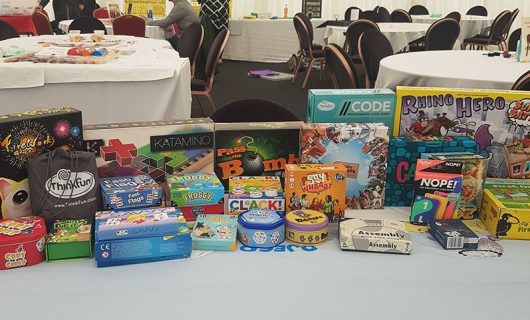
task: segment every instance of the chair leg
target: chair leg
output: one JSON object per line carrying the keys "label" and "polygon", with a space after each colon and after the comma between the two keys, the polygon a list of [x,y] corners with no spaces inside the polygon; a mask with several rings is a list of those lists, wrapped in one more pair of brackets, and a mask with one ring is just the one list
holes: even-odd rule
{"label": "chair leg", "polygon": [[295,82],[295,80],[300,69],[303,61],[303,55],[300,55],[295,69],[293,74],[293,78],[291,82],[293,85]]}
{"label": "chair leg", "polygon": [[207,97],[211,107],[212,111],[212,113],[216,111],[216,107],[212,97],[208,92],[206,95],[206,97]]}
{"label": "chair leg", "polygon": [[307,69],[305,78],[302,87],[305,89],[310,76],[312,72],[314,62],[314,58],[313,60],[312,58],[309,64]]}

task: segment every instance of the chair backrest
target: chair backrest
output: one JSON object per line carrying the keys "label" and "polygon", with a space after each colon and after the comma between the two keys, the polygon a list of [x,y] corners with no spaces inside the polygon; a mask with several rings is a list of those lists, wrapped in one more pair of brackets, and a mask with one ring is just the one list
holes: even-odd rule
{"label": "chair backrest", "polygon": [[191,72],[193,78],[194,76],[196,59],[201,46],[202,42],[204,38],[204,30],[200,23],[192,23],[183,31],[177,45],[177,50],[180,56],[189,58],[191,66]]}
{"label": "chair backrest", "polygon": [[492,23],[489,33],[489,38],[492,39],[503,39],[507,26],[510,22],[511,16],[512,15],[510,11],[506,10],[505,10],[498,15]]}
{"label": "chair backrest", "polygon": [[324,49],[324,56],[327,70],[331,76],[332,81],[336,89],[345,89],[360,88],[360,81],[353,62],[345,50],[336,44],[329,44]]}
{"label": "chair backrest", "polygon": [[488,12],[486,8],[483,6],[478,5],[471,8],[467,11],[466,15],[484,16],[488,16]]}
{"label": "chair backrest", "polygon": [[364,11],[359,14],[359,19],[369,20],[375,23],[381,22],[380,19],[379,14],[374,11],[368,10],[366,11]]}
{"label": "chair backrest", "polygon": [[39,35],[52,35],[54,34],[51,26],[47,16],[43,13],[39,11],[35,11],[32,15],[32,21],[35,27],[38,36]]}
{"label": "chair backrest", "polygon": [[99,19],[110,19],[110,16],[108,11],[107,8],[98,8],[93,11],[93,17]]}
{"label": "chair backrest", "polygon": [[511,28],[515,20],[518,15],[520,10],[517,7],[511,14],[510,21],[507,25],[504,32],[503,39],[507,40]]}
{"label": "chair backrest", "polygon": [[444,18],[450,18],[456,20],[459,24],[461,20],[461,16],[459,12],[455,11],[451,12]]}
{"label": "chair backrest", "polygon": [[510,36],[508,42],[508,50],[511,51],[516,51],[517,49],[517,44],[521,37],[521,28],[517,28],[519,29],[514,30]]}
{"label": "chair backrest", "polygon": [[96,30],[103,30],[106,35],[107,31],[105,25],[99,20],[95,18],[88,16],[82,16],[73,20],[69,27],[69,30],[80,30],[82,34],[83,33],[93,33],[95,29]]}
{"label": "chair backrest", "polygon": [[12,25],[2,20],[0,20],[0,41],[12,38],[18,38],[19,36],[18,32],[17,31]]}
{"label": "chair backrest", "polygon": [[296,16],[300,17],[304,23],[307,29],[310,38],[311,44],[313,43],[314,35],[313,26],[311,21],[308,16],[303,13],[297,13]]}
{"label": "chair backrest", "polygon": [[391,22],[391,16],[389,11],[384,7],[380,6],[377,11],[379,17],[379,21],[382,22]]}
{"label": "chair backrest", "polygon": [[395,9],[391,14],[391,21],[394,22],[412,23],[413,22],[411,17],[409,13],[402,9]]}
{"label": "chair backrest", "polygon": [[425,6],[421,5],[413,5],[409,10],[409,14],[412,15],[428,15],[429,13],[429,11]]}
{"label": "chair backrest", "polygon": [[427,31],[425,41],[426,45],[425,50],[452,50],[460,32],[460,25],[455,19],[449,18],[444,18],[435,22],[431,25]]}
{"label": "chair backrest", "polygon": [[205,75],[207,78],[207,87],[211,88],[212,86],[218,61],[222,54],[229,37],[229,33],[228,29],[222,29],[215,38],[212,43],[208,55],[205,66]]}
{"label": "chair backrest", "polygon": [[351,19],[351,14],[354,9],[358,10],[360,14],[363,11],[359,8],[354,6],[347,8],[344,15],[344,20],[346,21],[350,21]]}
{"label": "chair backrest", "polygon": [[307,27],[300,16],[295,15],[293,19],[294,24],[295,28],[299,41],[300,46],[300,50],[304,52],[310,56],[312,56],[312,46],[309,33]]}
{"label": "chair backrest", "polygon": [[268,100],[256,99],[245,99],[229,103],[218,109],[209,116],[214,122],[219,123],[248,122],[268,122],[291,121],[299,121],[300,119],[293,113],[282,106]]}
{"label": "chair backrest", "polygon": [[367,79],[374,83],[377,78],[380,62],[383,58],[393,55],[393,49],[388,39],[378,30],[366,30],[361,36],[358,42],[358,49]]}
{"label": "chair backrest", "polygon": [[113,30],[113,35],[125,35],[139,37],[145,37],[146,24],[145,20],[139,17],[132,15],[124,15],[114,19],[112,22]]}
{"label": "chair backrest", "polygon": [[370,30],[380,30],[377,24],[369,20],[359,19],[361,20],[354,21],[350,24],[346,32],[346,40],[345,47],[349,55],[354,57],[359,54],[358,47],[358,42],[360,37],[365,31]]}
{"label": "chair backrest", "polygon": [[519,77],[513,85],[511,89],[511,90],[526,91],[530,91],[530,71],[528,71]]}

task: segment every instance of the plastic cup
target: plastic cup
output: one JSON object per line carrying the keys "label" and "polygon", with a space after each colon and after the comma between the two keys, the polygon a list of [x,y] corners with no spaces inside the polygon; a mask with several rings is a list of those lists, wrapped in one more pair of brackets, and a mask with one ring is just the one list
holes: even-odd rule
{"label": "plastic cup", "polygon": [[97,43],[102,41],[104,37],[104,31],[102,30],[94,30],[94,32],[91,37],[93,42],[95,42]]}
{"label": "plastic cup", "polygon": [[69,30],[68,35],[69,41],[72,42],[76,43],[80,42],[81,38],[81,34],[80,30]]}

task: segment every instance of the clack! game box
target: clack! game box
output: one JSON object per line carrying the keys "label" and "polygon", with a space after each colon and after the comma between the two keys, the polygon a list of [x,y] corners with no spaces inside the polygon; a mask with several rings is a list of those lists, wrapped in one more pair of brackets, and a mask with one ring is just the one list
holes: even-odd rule
{"label": "clack! game box", "polygon": [[117,177],[103,178],[99,179],[104,205],[107,210],[119,210],[157,206],[161,204],[163,191],[161,187],[148,175],[144,175]]}
{"label": "clack! game box", "polygon": [[228,210],[228,214],[239,214],[248,210],[258,209],[265,210],[273,210],[282,213],[285,211],[285,199],[284,194],[279,177],[262,176],[254,177],[231,177],[229,183]]}

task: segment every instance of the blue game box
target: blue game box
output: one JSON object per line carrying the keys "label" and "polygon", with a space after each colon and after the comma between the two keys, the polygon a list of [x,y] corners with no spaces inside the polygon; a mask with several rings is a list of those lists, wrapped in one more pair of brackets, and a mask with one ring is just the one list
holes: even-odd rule
{"label": "blue game box", "polygon": [[162,188],[148,175],[138,175],[134,176],[130,176],[103,178],[99,179],[104,206],[107,210],[119,210],[157,206],[161,204],[162,198]]}

